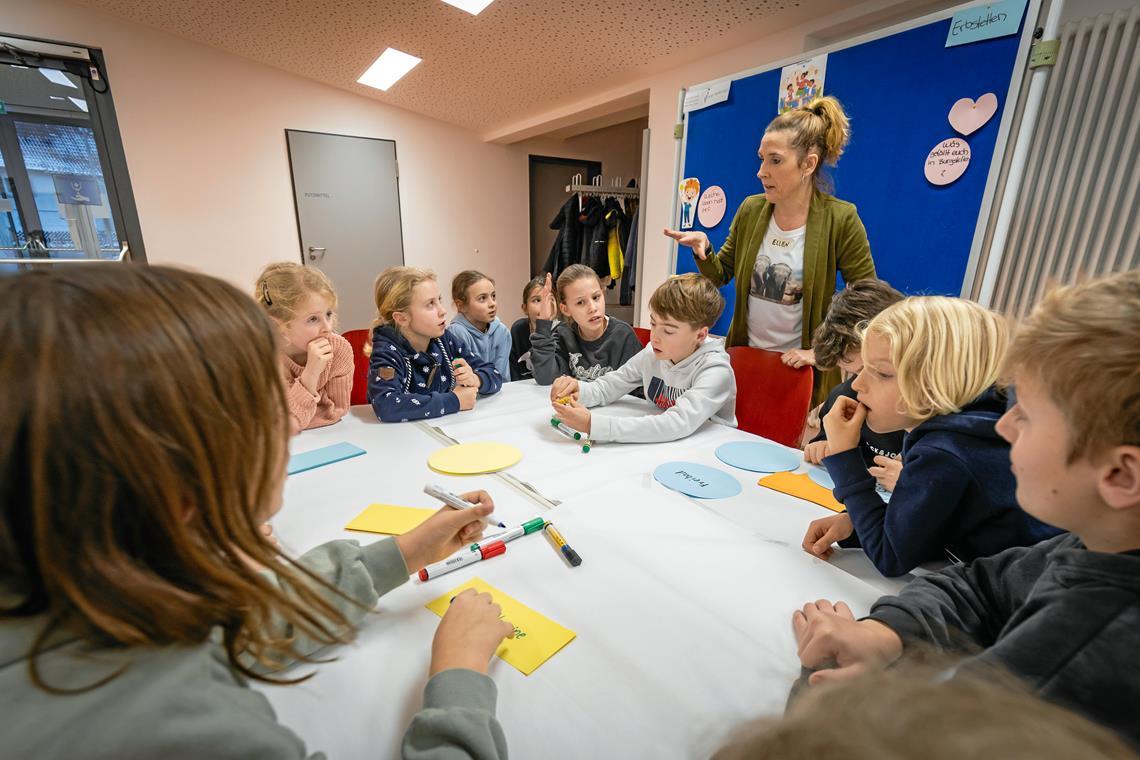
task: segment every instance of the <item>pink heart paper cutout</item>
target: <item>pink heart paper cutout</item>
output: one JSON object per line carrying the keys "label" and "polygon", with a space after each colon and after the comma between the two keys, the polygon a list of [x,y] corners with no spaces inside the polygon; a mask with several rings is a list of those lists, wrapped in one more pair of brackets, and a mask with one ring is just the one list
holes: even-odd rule
{"label": "pink heart paper cutout", "polygon": [[964,135],[969,135],[981,127],[993,117],[998,107],[998,101],[996,95],[992,93],[985,93],[978,98],[976,102],[969,98],[962,98],[955,102],[950,111],[948,117],[949,122],[954,129]]}

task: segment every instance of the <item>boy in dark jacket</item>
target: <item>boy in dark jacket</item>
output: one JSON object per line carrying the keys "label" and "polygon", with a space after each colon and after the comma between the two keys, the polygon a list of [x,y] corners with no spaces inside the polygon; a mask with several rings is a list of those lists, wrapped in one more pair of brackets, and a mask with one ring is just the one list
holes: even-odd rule
{"label": "boy in dark jacket", "polygon": [[846,605],[820,601],[807,605],[793,617],[802,664],[810,669],[837,662],[838,668],[814,672],[812,683],[842,678],[895,661],[906,648],[923,645],[971,654],[957,670],[968,670],[975,664],[997,664],[1015,673],[1042,696],[1114,729],[1140,750],[1140,669],[1134,651],[1140,624],[1140,341],[1140,270],[1064,289],[1049,294],[1020,328],[1006,360],[1006,373],[1017,387],[1017,402],[1001,419],[997,431],[1008,441],[1019,503],[1027,513],[1072,532],[1031,547],[1019,547],[912,581],[898,596],[879,599],[868,618],[856,622]]}
{"label": "boy in dark jacket", "polygon": [[[1009,469],[1009,447],[993,429],[1005,408],[1004,398],[992,389],[1008,339],[1004,318],[968,300],[942,297],[914,297],[888,307],[868,324],[862,348],[864,367],[852,385],[859,400],[840,396],[823,421],[831,454],[823,460],[835,484],[834,495],[848,511],[812,523],[804,539],[804,549],[826,559],[835,540],[845,547],[861,546],[883,575],[900,576],[922,563],[946,558],[966,561],[1011,547],[1034,544],[1059,532],[1020,511],[1014,497],[1015,483]],[[903,467],[889,505],[880,497],[858,447],[863,424],[880,433],[904,428]]]}

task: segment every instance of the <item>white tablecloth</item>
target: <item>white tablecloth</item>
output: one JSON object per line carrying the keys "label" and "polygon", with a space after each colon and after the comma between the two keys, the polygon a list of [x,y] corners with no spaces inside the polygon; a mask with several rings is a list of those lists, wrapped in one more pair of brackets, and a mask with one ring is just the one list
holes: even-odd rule
{"label": "white tablecloth", "polygon": [[[899,585],[881,578],[859,552],[845,552],[840,563],[818,561],[798,548],[806,525],[827,510],[754,485],[758,476],[720,464],[712,452],[722,442],[750,438],[743,432],[709,424],[685,441],[650,445],[599,444],[587,455],[549,428],[548,389],[512,382],[496,397],[480,400],[475,410],[433,423],[458,441],[493,440],[520,446],[525,458],[508,472],[560,504],[549,510],[497,476],[445,477],[426,468],[427,455],[444,444],[422,425],[377,423],[369,407],[356,407],[337,425],[301,434],[293,442],[294,453],[345,440],[363,447],[367,455],[289,477],[275,529],[284,545],[298,553],[335,538],[374,539],[366,534],[344,532],[343,526],[371,502],[431,506],[421,487],[431,480],[457,491],[483,487],[494,495],[497,515],[511,525],[540,513],[554,521],[584,562],[571,569],[540,534],[511,542],[507,554],[424,583],[413,580],[384,597],[353,645],[332,651],[335,661],[315,667],[316,676],[299,686],[263,687],[284,723],[331,758],[397,757],[402,733],[419,707],[430,658],[430,643],[439,619],[422,605],[476,576],[577,633],[577,638],[528,677],[496,658],[489,669],[499,688],[498,712],[514,758],[689,757],[711,752],[733,726],[753,716],[780,711],[799,669],[789,619],[794,608],[820,597],[845,600],[861,615],[880,594]],[[652,468],[672,458],[713,464],[739,478],[745,491],[732,499],[700,501],[669,491],[652,479]],[[616,406],[617,413],[643,413],[653,407],[631,398]]]}

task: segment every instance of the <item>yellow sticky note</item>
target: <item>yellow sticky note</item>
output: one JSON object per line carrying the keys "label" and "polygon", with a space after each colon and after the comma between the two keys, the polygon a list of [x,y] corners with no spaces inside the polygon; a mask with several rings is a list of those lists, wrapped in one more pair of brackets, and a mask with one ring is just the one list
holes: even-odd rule
{"label": "yellow sticky note", "polygon": [[842,512],[846,508],[833,497],[831,492],[811,479],[807,474],[786,472],[779,472],[759,479],[758,484],[814,503],[836,512]]}
{"label": "yellow sticky note", "polygon": [[391,535],[401,535],[415,528],[434,513],[435,509],[408,507],[384,504],[372,504],[346,526],[345,530],[363,531]]}
{"label": "yellow sticky note", "polygon": [[501,607],[503,618],[515,626],[515,636],[504,640],[494,653],[525,675],[529,675],[542,664],[576,637],[575,633],[492,587],[480,578],[474,578],[428,603],[426,607],[442,617],[448,609],[452,598],[469,588],[490,594],[496,604]]}
{"label": "yellow sticky note", "polygon": [[452,445],[433,452],[428,459],[429,467],[438,472],[453,475],[466,475],[496,472],[516,464],[522,457],[522,452],[514,446],[490,442],[476,442],[472,443]]}

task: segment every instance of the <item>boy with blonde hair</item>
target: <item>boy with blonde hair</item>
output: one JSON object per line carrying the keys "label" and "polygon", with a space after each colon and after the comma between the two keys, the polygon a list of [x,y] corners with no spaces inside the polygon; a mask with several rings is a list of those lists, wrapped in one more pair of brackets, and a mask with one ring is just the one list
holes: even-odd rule
{"label": "boy with blonde hair", "polygon": [[841,678],[891,663],[915,645],[978,653],[965,662],[1004,666],[1045,698],[1071,708],[1114,730],[1140,749],[1140,667],[1134,654],[1140,623],[1140,340],[1140,270],[1059,290],[1047,296],[1021,326],[1005,360],[1005,374],[1015,384],[1017,400],[1001,419],[997,430],[1009,442],[1019,504],[1029,514],[1071,532],[1029,548],[1021,547],[914,580],[896,597],[883,597],[873,606],[869,618],[856,622],[843,603],[813,602],[794,614],[801,663],[811,669],[835,662],[839,668],[813,673],[812,683]]}
{"label": "boy with blonde hair", "polygon": [[[844,547],[861,546],[883,575],[901,576],[923,562],[946,559],[967,561],[1054,536],[1058,531],[1024,514],[1016,505],[1014,480],[1009,468],[1009,446],[994,429],[1006,406],[1006,398],[994,387],[1009,337],[1005,318],[968,300],[944,297],[912,297],[884,309],[867,326],[862,347],[864,367],[852,385],[858,399],[840,396],[823,421],[830,453],[823,461],[835,483],[834,494],[847,512],[812,522],[803,541],[804,549],[825,559],[836,540]],[[903,466],[888,505],[876,491],[876,482],[858,449],[863,424],[878,433],[907,429],[902,454]]]}
{"label": "boy with blonde hair", "polygon": [[[707,420],[735,427],[735,377],[722,339],[709,337],[709,330],[723,311],[724,300],[717,288],[703,275],[691,273],[671,277],[655,291],[650,300],[651,343],[622,366],[594,381],[582,382],[568,376],[557,379],[551,389],[555,417],[574,429],[587,434],[593,441],[644,442],[672,441],[692,434]],[[620,417],[591,413],[588,408],[612,403],[636,388],[644,388],[645,397],[664,412],[638,417]],[[569,396],[568,404],[558,401]]]}

